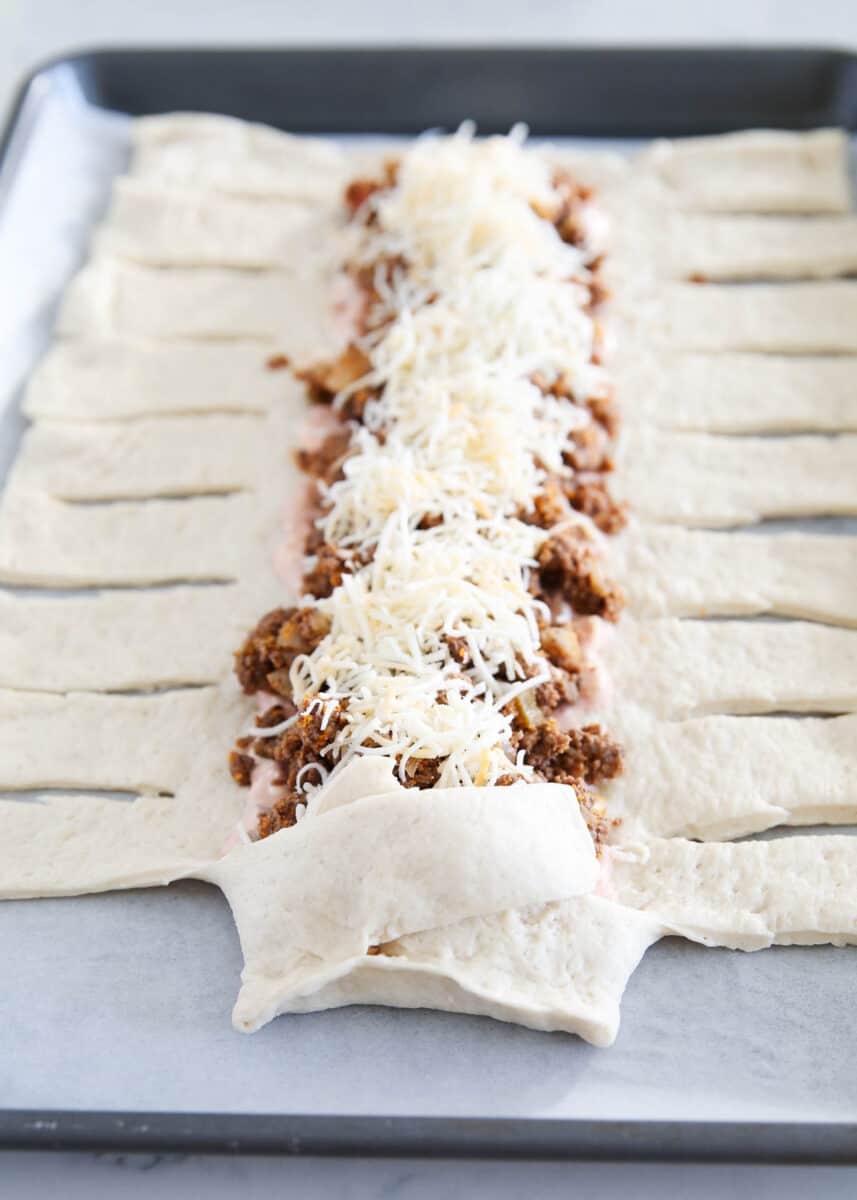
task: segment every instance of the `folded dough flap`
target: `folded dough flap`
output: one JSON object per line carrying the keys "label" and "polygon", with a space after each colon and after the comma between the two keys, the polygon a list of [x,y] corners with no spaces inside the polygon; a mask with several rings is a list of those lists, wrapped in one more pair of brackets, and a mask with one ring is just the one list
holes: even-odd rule
{"label": "folded dough flap", "polygon": [[857,913],[853,885],[857,862],[857,838],[840,835],[786,837],[771,841],[701,844],[680,839],[656,840],[641,844],[635,851],[613,854],[612,881],[618,901],[656,916],[671,931],[701,943],[754,951],[775,944],[849,944],[857,942]]}
{"label": "folded dough flap", "polygon": [[610,544],[610,570],[626,591],[630,612],[640,616],[741,616],[773,614],[848,626],[857,626],[857,539],[842,535],[819,535],[803,533],[717,532],[684,529],[669,525],[642,525],[634,523]]}
{"label": "folded dough flap", "polygon": [[426,1008],[488,1016],[536,1029],[573,1033],[600,1047],[614,1042],[620,1021],[619,1003],[629,978],[646,950],[663,932],[659,920],[591,894],[464,920],[441,928],[404,936],[381,947],[381,952],[352,961],[309,992],[295,992],[281,1011],[308,1012],[354,1004],[377,1004],[405,1008]]}
{"label": "folded dough flap", "polygon": [[253,1030],[287,1008],[294,996],[304,997],[375,948],[408,934],[443,927],[471,917],[485,916],[591,892],[598,882],[599,866],[573,788],[550,784],[519,784],[508,787],[411,790],[386,788],[383,794],[368,794],[362,782],[374,789],[380,780],[377,764],[357,759],[352,765],[349,797],[317,814],[312,809],[297,826],[236,850],[200,874],[223,889],[236,919],[245,959],[242,988],[233,1017],[238,1028]]}

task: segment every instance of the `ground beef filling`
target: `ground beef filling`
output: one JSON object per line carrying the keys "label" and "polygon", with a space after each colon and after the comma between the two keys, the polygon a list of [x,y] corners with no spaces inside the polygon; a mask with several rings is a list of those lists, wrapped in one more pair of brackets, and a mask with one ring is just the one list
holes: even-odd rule
{"label": "ground beef filling", "polygon": [[524,752],[526,762],[548,781],[566,783],[574,780],[592,785],[604,783],[621,773],[623,765],[623,754],[621,746],[610,738],[598,723],[562,731],[554,719],[550,718],[531,728],[516,730],[513,739],[515,750]]}
{"label": "ground beef filling", "polygon": [[291,698],[289,670],[297,655],[312,653],[330,630],[329,619],[313,607],[273,609],[259,621],[235,656],[235,672],[243,691],[248,695],[263,691],[269,691],[283,697]]}
{"label": "ground beef filling", "polygon": [[[330,403],[335,396],[364,378],[371,371],[371,362],[361,349],[352,342],[334,359],[317,362],[296,372],[297,378],[306,384],[308,397],[312,402],[323,403]],[[360,414],[371,393],[371,389],[365,388],[366,396],[360,406]],[[345,407],[344,415],[350,416],[356,415]]]}
{"label": "ground beef filling", "polygon": [[344,549],[324,542],[318,530],[313,530],[308,536],[305,548],[308,554],[314,556],[314,563],[305,574],[302,583],[304,593],[320,599],[330,596],[336,587],[341,585],[345,574],[352,573],[369,564],[374,556],[374,548],[358,551]]}
{"label": "ground beef filling", "polygon": [[329,485],[342,477],[344,460],[348,457],[351,441],[351,431],[346,425],[329,433],[320,444],[312,449],[298,449],[296,456],[297,465],[307,474]]}
{"label": "ground beef filling", "polygon": [[[261,619],[235,656],[235,672],[245,693],[270,692],[279,699],[255,719],[257,732],[239,739],[229,758],[229,771],[238,785],[249,786],[260,759],[276,763],[274,783],[282,791],[271,810],[258,816],[258,836],[264,837],[295,824],[305,798],[303,786],[319,783],[336,764],[332,751],[337,734],[347,726],[346,705],[306,701],[299,713],[293,702],[289,671],[297,655],[312,653],[329,631],[329,620],[313,607],[276,608]],[[615,621],[623,602],[621,591],[604,576],[594,543],[579,529],[558,529],[572,508],[586,514],[603,533],[613,534],[625,525],[625,507],[611,498],[604,478],[613,468],[611,445],[618,431],[618,416],[612,396],[578,399],[564,375],[551,380],[537,372],[531,379],[542,390],[586,409],[592,420],[573,433],[562,455],[571,477],[548,477],[530,509],[518,517],[549,532],[538,551],[531,589],[555,612],[565,602],[574,613]],[[513,702],[512,750],[534,771],[536,779],[572,785],[598,851],[610,829],[603,800],[589,789],[615,777],[623,768],[622,749],[596,724],[563,731],[551,714],[579,699],[579,681],[587,663],[576,631],[566,623],[540,625],[541,664],[517,664],[525,676],[549,672],[550,678]],[[380,395],[380,387],[364,382],[371,372],[371,361],[354,341],[336,357],[298,372],[312,401],[329,403],[338,395],[337,413],[343,422],[362,421],[367,403]],[[306,593],[317,598],[328,597],[343,581],[343,576],[371,562],[373,550],[358,553],[327,543],[314,523],[304,545],[311,560],[302,584]],[[585,207],[593,193],[563,174],[553,180],[560,194],[555,211],[541,214],[551,221],[564,241],[586,249]],[[328,486],[341,478],[353,435],[345,423],[313,449],[298,452],[298,465],[317,482]],[[408,265],[398,257],[348,269],[363,299],[358,334],[370,331],[379,300],[375,282],[381,270],[389,280]],[[393,160],[385,166],[383,179],[357,179],[346,188],[345,203],[351,218],[371,225],[376,218],[372,197],[395,184],[398,166]],[[443,758],[412,758],[396,764],[405,787],[430,788],[438,784]],[[589,311],[596,309],[608,295],[600,275],[601,259],[594,257],[588,263]],[[466,637],[446,638],[451,657],[465,669],[473,665]],[[431,528],[443,521],[438,513],[425,513],[419,528]],[[267,363],[271,370],[289,366],[286,356],[276,356]],[[519,777],[510,771],[495,782],[500,786],[515,784]],[[292,718],[290,727],[270,737],[262,733]],[[601,360],[597,346],[592,361]]]}
{"label": "ground beef filling", "polygon": [[618,502],[611,496],[603,479],[596,478],[591,480],[575,480],[566,488],[565,493],[571,507],[589,517],[601,532],[610,535],[620,532],[627,522],[627,504]]}
{"label": "ground beef filling", "polygon": [[538,590],[545,594],[548,600],[557,594],[565,600],[576,614],[598,616],[615,623],[625,602],[621,589],[603,574],[600,561],[591,541],[577,528],[565,528],[552,533],[541,545],[536,553]]}
{"label": "ground beef filling", "polygon": [[331,751],[334,739],[346,724],[345,708],[340,702],[335,705],[304,705],[297,721],[286,730],[272,738],[257,738],[253,745],[254,753],[272,760],[278,765],[273,783],[283,791],[270,810],[259,814],[257,829],[259,837],[263,838],[297,823],[299,806],[305,803],[305,796],[300,786],[305,783],[319,785],[336,764]]}

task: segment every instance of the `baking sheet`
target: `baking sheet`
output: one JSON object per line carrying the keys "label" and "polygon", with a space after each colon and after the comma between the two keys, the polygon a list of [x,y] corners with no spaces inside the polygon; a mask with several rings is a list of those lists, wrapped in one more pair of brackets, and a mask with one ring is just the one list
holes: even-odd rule
{"label": "baking sheet", "polygon": [[[610,1050],[597,1050],[565,1035],[545,1035],[479,1018],[367,1008],[281,1018],[250,1038],[233,1032],[228,1021],[242,961],[228,907],[217,889],[193,882],[164,889],[66,900],[0,903],[0,1100],[5,1107],[243,1113],[669,1120],[842,1122],[857,1119],[857,1036],[852,1018],[855,952],[823,948],[781,948],[751,955],[702,949],[673,939],[651,949],[627,987],[620,1038]],[[88,232],[104,206],[110,181],[127,157],[127,121],[86,105],[73,72],[54,69],[38,99],[37,122],[18,159],[15,180],[0,214],[0,405],[0,469],[10,463],[22,425],[16,402],[20,382],[47,341],[59,291],[85,255]]]}

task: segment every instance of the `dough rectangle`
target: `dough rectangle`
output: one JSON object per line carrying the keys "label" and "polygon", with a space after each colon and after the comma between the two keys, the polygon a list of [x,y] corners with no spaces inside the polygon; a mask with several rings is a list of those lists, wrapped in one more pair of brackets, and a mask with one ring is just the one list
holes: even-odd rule
{"label": "dough rectangle", "polygon": [[627,398],[623,413],[626,424],[641,427],[652,424],[663,429],[730,434],[857,431],[857,355],[803,357],[768,354],[732,353],[663,353],[655,358],[635,357],[633,362],[615,364],[613,371],[619,399]]}
{"label": "dough rectangle", "polygon": [[808,133],[762,130],[746,131],[724,136],[692,138],[656,143],[643,159],[672,192],[681,206],[696,210],[742,212],[846,212],[850,206],[850,189],[847,168],[847,137],[839,129],[820,129]]}
{"label": "dough rectangle", "polygon": [[265,349],[255,344],[234,343],[162,342],[109,337],[90,339],[66,339],[55,342],[30,379],[24,399],[24,413],[32,419],[110,421],[194,413],[264,413],[284,397],[291,396],[299,386],[288,371],[267,369]]}
{"label": "dough rectangle", "polygon": [[654,338],[662,347],[712,352],[731,351],[796,354],[852,354],[857,352],[857,283],[847,281],[755,285],[679,284],[665,285],[651,311],[644,316],[646,337]]}

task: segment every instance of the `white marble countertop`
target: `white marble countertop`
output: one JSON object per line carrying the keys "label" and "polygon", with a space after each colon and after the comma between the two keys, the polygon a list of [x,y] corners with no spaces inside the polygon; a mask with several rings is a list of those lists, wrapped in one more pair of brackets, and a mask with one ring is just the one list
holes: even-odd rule
{"label": "white marble countertop", "polygon": [[751,1197],[755,1200],[803,1200],[811,1193],[823,1200],[852,1200],[857,1192],[857,1170],[830,1168],[771,1168],[692,1166],[494,1163],[369,1160],[138,1157],[14,1154],[0,1157],[0,1193],[11,1200],[43,1200],[50,1195],[69,1200],[130,1200],[154,1196],[214,1200],[294,1197],[298,1200],[376,1200],[437,1200],[481,1200],[482,1196],[494,1200],[575,1200],[594,1195],[603,1200],[724,1200],[728,1197]]}
{"label": "white marble countertop", "polygon": [[[706,6],[671,0],[543,0],[436,0],[430,5],[410,6],[399,0],[321,0],[313,5],[277,0],[5,0],[0,0],[0,113],[7,108],[17,83],[34,64],[59,53],[98,46],[187,44],[530,43],[567,44],[780,44],[854,48],[857,43],[857,4],[852,0],[754,0],[722,0]],[[420,1200],[432,1197],[565,1197],[597,1193],[600,1200],[634,1196],[634,1200],[751,1195],[758,1200],[790,1200],[813,1192],[827,1200],[857,1196],[857,1170],[641,1165],[446,1163],[423,1161],[288,1160],[9,1153],[0,1157],[0,1193],[16,1200],[39,1200],[54,1193],[70,1200],[113,1197],[206,1195],[207,1200],[237,1195],[363,1198],[383,1196]]]}

